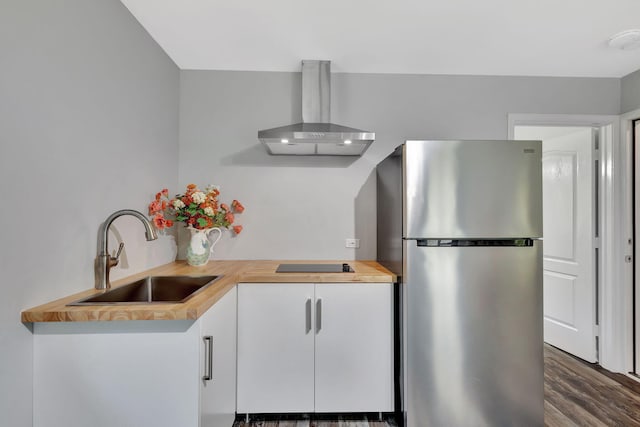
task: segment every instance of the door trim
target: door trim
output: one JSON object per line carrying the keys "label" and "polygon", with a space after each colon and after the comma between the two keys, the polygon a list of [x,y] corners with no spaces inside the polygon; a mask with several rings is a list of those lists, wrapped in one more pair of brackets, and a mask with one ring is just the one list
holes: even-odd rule
{"label": "door trim", "polygon": [[625,289],[624,283],[629,283],[625,270],[624,258],[625,246],[628,234],[628,203],[625,199],[628,193],[628,164],[622,159],[628,159],[628,154],[623,145],[616,142],[620,140],[620,117],[613,115],[520,114],[508,114],[508,137],[513,140],[514,126],[579,126],[600,128],[600,169],[597,173],[600,181],[600,253],[599,266],[600,286],[598,299],[599,325],[598,353],[600,365],[613,372],[627,372],[628,362],[632,360],[632,344],[629,340],[632,327],[630,315],[631,301],[629,294]]}
{"label": "door trim", "polygon": [[[627,160],[623,163],[626,185],[623,190],[623,196],[622,202],[624,207],[623,216],[620,216],[620,222],[625,231],[623,238],[625,243],[631,238],[631,243],[626,245],[620,257],[633,256],[633,247],[636,242],[633,233],[633,204],[634,198],[632,180],[634,179],[632,158],[634,151],[632,146],[633,142],[633,121],[640,118],[640,108],[621,115],[620,120],[621,133],[620,142],[621,158]],[[634,373],[634,323],[638,320],[634,319],[633,306],[633,288],[639,289],[633,278],[633,267],[637,260],[630,263],[623,263],[623,268],[620,277],[620,283],[625,284],[633,283],[632,287],[628,286],[623,291],[628,303],[620,306],[628,320],[626,327],[620,333],[625,341],[626,348],[625,373]]]}

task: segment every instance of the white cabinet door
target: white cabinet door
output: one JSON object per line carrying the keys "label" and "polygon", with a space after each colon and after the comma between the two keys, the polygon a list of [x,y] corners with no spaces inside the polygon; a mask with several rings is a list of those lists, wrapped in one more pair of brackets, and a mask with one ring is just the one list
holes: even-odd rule
{"label": "white cabinet door", "polygon": [[199,319],[200,325],[201,341],[200,364],[201,368],[200,375],[201,379],[200,384],[200,427],[211,427],[232,426],[235,420],[236,398],[236,324],[237,290],[235,286]]}
{"label": "white cabinet door", "polygon": [[250,284],[240,283],[238,287],[238,413],[309,412],[314,411],[314,333],[311,325],[314,293],[314,285],[306,283],[278,284]]}
{"label": "white cabinet door", "polygon": [[342,284],[316,284],[315,367],[315,412],[378,412],[393,411],[393,337],[392,284]]}
{"label": "white cabinet door", "polygon": [[81,322],[34,323],[34,372],[33,427],[138,427],[142,426],[169,427],[198,425],[198,393],[199,327],[196,321],[161,321]]}

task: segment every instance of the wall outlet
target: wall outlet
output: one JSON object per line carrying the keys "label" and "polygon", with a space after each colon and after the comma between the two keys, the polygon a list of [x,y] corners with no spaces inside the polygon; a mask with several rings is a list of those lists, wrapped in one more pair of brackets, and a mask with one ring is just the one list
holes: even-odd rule
{"label": "wall outlet", "polygon": [[348,248],[359,248],[360,246],[360,241],[361,240],[352,238],[350,239],[346,239],[345,242],[345,247]]}

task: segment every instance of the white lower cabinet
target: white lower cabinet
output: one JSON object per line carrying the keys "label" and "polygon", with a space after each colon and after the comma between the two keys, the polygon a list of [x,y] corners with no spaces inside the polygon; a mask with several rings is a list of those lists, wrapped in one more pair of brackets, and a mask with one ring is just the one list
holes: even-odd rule
{"label": "white lower cabinet", "polygon": [[311,309],[314,296],[314,284],[238,284],[238,413],[303,412],[314,412],[314,333],[312,329]]}
{"label": "white lower cabinet", "polygon": [[271,284],[262,283],[256,284],[240,283],[238,287],[238,378],[237,413],[317,412],[393,412],[393,308],[392,284],[334,283],[315,284],[303,283]]}
{"label": "white lower cabinet", "polygon": [[235,287],[220,300],[200,318],[201,324],[201,356],[199,365],[201,369],[200,394],[200,427],[231,427],[235,421],[236,399],[236,356],[237,344],[236,340],[237,330],[237,288]]}
{"label": "white lower cabinet", "polygon": [[[34,402],[33,427],[139,427],[143,426],[166,427],[231,427],[235,416],[236,308],[237,295],[235,287],[196,321],[171,321],[54,322],[34,324]],[[213,337],[212,371],[208,367],[209,356],[204,352],[210,349],[205,336]],[[212,381],[203,381],[204,373],[211,373]]]}

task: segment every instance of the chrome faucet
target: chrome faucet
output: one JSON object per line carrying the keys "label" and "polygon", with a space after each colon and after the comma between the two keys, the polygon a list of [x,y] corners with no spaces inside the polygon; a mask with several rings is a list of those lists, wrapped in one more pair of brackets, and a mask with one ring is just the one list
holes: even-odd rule
{"label": "chrome faucet", "polygon": [[124,242],[121,242],[115,257],[108,254],[108,231],[113,221],[117,218],[124,215],[130,215],[136,217],[143,223],[145,229],[146,241],[157,240],[157,233],[148,220],[143,214],[135,210],[126,209],[117,211],[110,215],[100,226],[98,234],[98,253],[96,257],[94,265],[95,279],[95,288],[101,290],[110,289],[111,285],[109,279],[109,275],[110,269],[118,264],[120,255],[124,247]]}

